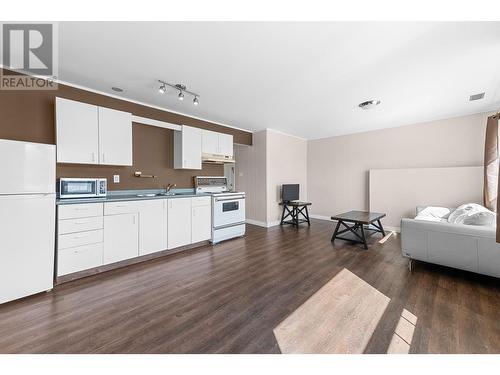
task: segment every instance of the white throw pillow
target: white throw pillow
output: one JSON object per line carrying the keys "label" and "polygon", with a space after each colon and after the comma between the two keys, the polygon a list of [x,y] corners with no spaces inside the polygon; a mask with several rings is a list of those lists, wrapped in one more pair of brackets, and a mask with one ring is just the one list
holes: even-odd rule
{"label": "white throw pillow", "polygon": [[491,225],[495,220],[495,213],[482,206],[478,204],[473,203],[469,203],[460,206],[453,212],[450,215],[448,219],[449,223],[459,224],[478,225]]}
{"label": "white throw pillow", "polygon": [[417,220],[435,221],[438,222],[448,218],[451,212],[452,211],[448,208],[444,207],[439,207],[429,206],[421,210],[415,218]]}

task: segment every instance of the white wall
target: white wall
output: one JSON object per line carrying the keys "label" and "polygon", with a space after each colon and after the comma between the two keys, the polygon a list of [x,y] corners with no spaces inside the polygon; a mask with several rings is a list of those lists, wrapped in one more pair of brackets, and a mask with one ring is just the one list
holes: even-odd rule
{"label": "white wall", "polygon": [[246,192],[246,210],[247,220],[252,223],[267,226],[276,225],[279,221],[281,213],[280,198],[280,188],[283,183],[300,183],[300,198],[304,200],[307,198],[307,141],[302,139],[268,129],[253,134],[253,146],[247,146],[235,145],[236,175],[236,190]]}
{"label": "white wall", "polygon": [[266,223],[267,219],[267,201],[266,172],[266,145],[267,137],[265,131],[253,133],[253,146],[234,145],[235,157],[235,185],[237,191],[241,191],[246,193],[246,216],[248,220],[261,223]]}
{"label": "white wall", "polygon": [[481,203],[482,199],[484,168],[479,166],[475,167],[420,168],[400,169],[370,169],[369,189],[370,193],[370,211],[377,212],[383,212],[388,214],[382,221],[385,227],[399,228],[402,217],[412,218],[415,216],[416,206],[424,206],[428,205],[450,207],[456,207],[465,203]]}
{"label": "white wall", "polygon": [[307,161],[308,198],[312,203],[310,212],[316,215],[327,217],[350,210],[369,210],[368,174],[370,169],[423,168],[470,166],[479,166],[483,165],[484,142],[487,113],[394,128],[309,141]]}
{"label": "white wall", "polygon": [[288,135],[268,129],[267,132],[267,168],[267,222],[273,224],[279,223],[282,210],[282,206],[278,206],[281,200],[281,184],[300,184],[300,200],[307,200],[307,141],[303,139]]}
{"label": "white wall", "polygon": [[301,187],[301,200],[311,201],[310,212],[317,217],[328,218],[332,215],[351,210],[369,210],[369,169],[439,168],[444,167],[483,166],[484,141],[487,113],[473,115],[400,127],[308,141],[268,129],[254,134],[254,146],[236,146],[236,190],[247,191],[247,218],[263,225],[269,226],[277,223],[280,214],[279,197],[279,187],[285,183],[299,183]]}

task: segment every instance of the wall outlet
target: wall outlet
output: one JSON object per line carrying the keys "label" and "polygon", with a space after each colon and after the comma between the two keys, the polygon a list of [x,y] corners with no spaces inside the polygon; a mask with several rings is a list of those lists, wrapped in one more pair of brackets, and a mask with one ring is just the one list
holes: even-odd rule
{"label": "wall outlet", "polygon": [[113,182],[115,183],[119,183],[120,181],[120,175],[113,175]]}

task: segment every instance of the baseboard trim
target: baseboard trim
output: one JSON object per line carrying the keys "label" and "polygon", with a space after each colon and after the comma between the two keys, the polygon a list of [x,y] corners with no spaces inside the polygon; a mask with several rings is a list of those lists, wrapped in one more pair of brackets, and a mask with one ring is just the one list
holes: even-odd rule
{"label": "baseboard trim", "polygon": [[331,218],[332,217],[326,216],[313,214],[309,214],[310,218],[319,219],[319,220],[332,221]]}
{"label": "baseboard trim", "polygon": [[280,221],[268,222],[261,221],[250,219],[246,219],[246,223],[249,224],[258,226],[266,228],[268,228],[279,225],[280,223]]}

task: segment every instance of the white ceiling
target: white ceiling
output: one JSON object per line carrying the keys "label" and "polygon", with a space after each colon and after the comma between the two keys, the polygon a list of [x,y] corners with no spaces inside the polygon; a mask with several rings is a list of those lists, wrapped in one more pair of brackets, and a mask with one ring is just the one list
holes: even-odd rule
{"label": "white ceiling", "polygon": [[[126,90],[120,96],[217,122],[250,130],[269,128],[310,139],[397,126],[492,110],[500,109],[500,22],[482,23],[407,23],[335,22],[331,23],[149,22],[91,23],[65,22],[59,24],[59,78],[64,81],[115,94],[110,88],[116,85]],[[193,106],[191,100],[179,101],[173,92],[163,95],[158,94],[157,79],[186,84],[188,88],[201,94],[199,107]],[[373,110],[362,110],[356,105],[368,99],[379,99],[383,103]],[[485,99],[475,102],[468,102],[469,95],[486,91]]]}

